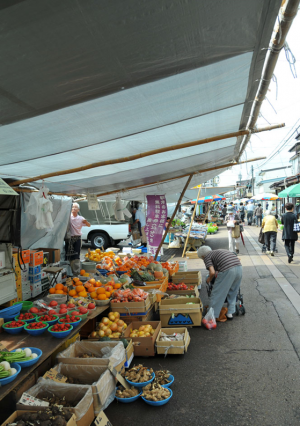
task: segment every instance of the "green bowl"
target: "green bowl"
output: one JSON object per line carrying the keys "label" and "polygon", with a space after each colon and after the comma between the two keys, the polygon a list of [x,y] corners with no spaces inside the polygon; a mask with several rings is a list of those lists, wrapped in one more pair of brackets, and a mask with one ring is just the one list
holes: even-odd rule
{"label": "green bowl", "polygon": [[[83,314],[75,315],[81,318],[83,320],[85,320],[88,316],[89,312],[85,313],[87,314]],[[72,311],[68,312],[69,316],[72,312],[75,312],[73,311],[79,312],[78,310],[74,309]]]}
{"label": "green bowl", "polygon": [[14,305],[21,304],[22,304],[21,312],[26,312],[33,307],[33,302],[27,301],[23,301],[19,302],[15,302]]}

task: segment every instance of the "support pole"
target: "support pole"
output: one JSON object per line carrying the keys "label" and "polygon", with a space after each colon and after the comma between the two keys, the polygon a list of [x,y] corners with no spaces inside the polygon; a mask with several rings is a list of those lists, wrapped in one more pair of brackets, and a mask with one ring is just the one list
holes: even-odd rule
{"label": "support pole", "polygon": [[183,259],[184,258],[188,242],[192,226],[195,215],[196,210],[198,205],[198,201],[200,197],[201,190],[201,186],[200,186],[197,197],[196,203],[191,220],[191,221],[187,237],[185,243],[182,255]]}
{"label": "support pole", "polygon": [[191,173],[189,177],[178,200],[177,204],[173,213],[170,219],[162,238],[161,242],[158,247],[155,256],[155,260],[156,260],[160,250],[167,235],[170,227],[175,216],[181,203],[183,197],[185,192],[191,181],[194,175],[194,173]]}

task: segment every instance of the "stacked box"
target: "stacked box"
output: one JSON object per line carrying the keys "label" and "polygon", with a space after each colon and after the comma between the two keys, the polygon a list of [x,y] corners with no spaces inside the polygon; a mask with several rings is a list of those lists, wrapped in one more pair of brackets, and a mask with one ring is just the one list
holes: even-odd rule
{"label": "stacked box", "polygon": [[42,293],[42,289],[41,282],[37,283],[32,283],[30,284],[31,294],[31,298],[33,298],[37,296]]}
{"label": "stacked box", "polygon": [[25,301],[30,299],[31,298],[31,294],[30,285],[29,288],[29,292],[28,290],[24,291],[22,289],[22,300]]}
{"label": "stacked box", "polygon": [[41,282],[42,292],[43,292],[47,291],[50,287],[50,280],[48,274],[42,270],[41,275]]}

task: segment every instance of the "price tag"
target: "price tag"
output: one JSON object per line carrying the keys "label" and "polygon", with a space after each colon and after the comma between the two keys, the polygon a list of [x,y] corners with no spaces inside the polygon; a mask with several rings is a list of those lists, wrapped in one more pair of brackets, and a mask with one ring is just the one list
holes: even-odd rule
{"label": "price tag", "polygon": [[106,415],[105,415],[103,411],[100,411],[99,415],[97,417],[94,422],[96,426],[112,426],[112,424],[108,419]]}
{"label": "price tag", "polygon": [[112,365],[113,364],[109,363],[108,368],[111,372],[113,375],[122,386],[127,389],[130,389],[130,387],[126,380],[120,375]]}
{"label": "price tag", "polygon": [[25,392],[22,395],[21,400],[20,398],[19,403],[24,405],[31,406],[49,406],[49,402],[43,401],[30,395]]}
{"label": "price tag", "polygon": [[59,373],[55,370],[54,369],[50,369],[44,374],[43,378],[55,381],[60,383],[64,383],[67,382],[67,377]]}
{"label": "price tag", "polygon": [[89,193],[87,194],[88,208],[90,210],[99,210],[99,204],[97,198],[97,194],[89,194]]}

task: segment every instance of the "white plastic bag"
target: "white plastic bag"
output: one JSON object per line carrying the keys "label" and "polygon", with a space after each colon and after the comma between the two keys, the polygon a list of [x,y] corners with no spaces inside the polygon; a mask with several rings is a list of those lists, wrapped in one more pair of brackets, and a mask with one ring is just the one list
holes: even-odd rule
{"label": "white plastic bag", "polygon": [[168,248],[180,248],[181,246],[180,241],[179,239],[175,239],[174,241],[169,244]]}
{"label": "white plastic bag", "polygon": [[235,226],[234,222],[235,221],[231,220],[227,222],[227,227],[234,228]]}
{"label": "white plastic bag", "polygon": [[216,320],[214,314],[214,309],[212,308],[210,308],[205,316],[202,321],[202,324],[209,330],[214,329],[217,327]]}

